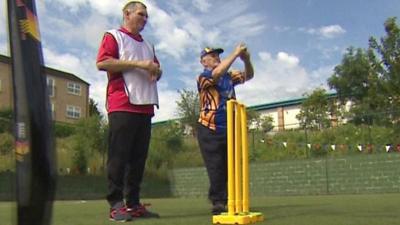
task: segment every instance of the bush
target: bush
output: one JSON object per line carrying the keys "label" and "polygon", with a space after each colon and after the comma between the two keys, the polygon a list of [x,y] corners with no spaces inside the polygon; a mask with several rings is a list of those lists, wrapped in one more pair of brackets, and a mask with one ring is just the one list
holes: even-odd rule
{"label": "bush", "polygon": [[4,110],[0,110],[0,133],[7,132],[11,133],[12,131],[12,110],[10,109],[2,109]]}
{"label": "bush", "polygon": [[72,125],[65,124],[56,122],[54,125],[54,131],[55,137],[59,138],[63,138],[68,137],[74,134],[75,132],[75,127]]}
{"label": "bush", "polygon": [[5,155],[11,153],[14,147],[14,139],[12,135],[8,133],[0,133],[0,153],[1,155]]}
{"label": "bush", "polygon": [[76,143],[74,150],[73,161],[73,165],[76,173],[79,174],[85,174],[87,173],[88,161],[85,151],[86,150],[85,145],[86,144],[80,143]]}
{"label": "bush", "polygon": [[169,122],[164,125],[155,127],[152,128],[152,135],[150,143],[148,158],[146,164],[146,168],[156,171],[159,170],[163,170],[172,166],[172,162],[176,155],[182,153],[183,145],[183,132],[179,125],[173,122]]}

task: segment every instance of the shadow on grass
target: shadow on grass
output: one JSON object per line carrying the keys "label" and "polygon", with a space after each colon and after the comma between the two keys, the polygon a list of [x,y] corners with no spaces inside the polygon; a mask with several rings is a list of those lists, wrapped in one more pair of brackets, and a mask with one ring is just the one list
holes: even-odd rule
{"label": "shadow on grass", "polygon": [[[174,214],[170,214],[164,215],[166,214],[160,214],[160,218],[150,218],[152,219],[169,219],[186,218],[201,217],[208,216],[212,217],[211,213],[203,212],[194,212],[192,213],[184,213]],[[150,219],[148,218],[136,218],[133,220],[145,220]]]}
{"label": "shadow on grass", "polygon": [[[267,219],[268,217],[268,221],[279,220],[290,217],[296,217],[308,215],[312,215],[316,213],[315,210],[316,205],[298,204],[289,204],[287,205],[263,206],[252,207],[250,212],[261,212]],[[328,205],[326,204],[318,204],[317,207],[322,208],[326,207]]]}

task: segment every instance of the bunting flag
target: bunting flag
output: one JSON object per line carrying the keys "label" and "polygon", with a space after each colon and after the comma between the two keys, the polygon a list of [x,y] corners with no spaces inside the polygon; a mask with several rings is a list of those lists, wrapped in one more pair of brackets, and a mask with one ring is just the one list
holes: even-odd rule
{"label": "bunting flag", "polygon": [[392,146],[390,144],[386,144],[385,148],[387,153],[388,152],[389,152]]}
{"label": "bunting flag", "polygon": [[269,138],[265,139],[260,139],[259,142],[268,144],[268,148],[280,148],[285,147],[283,148],[288,148],[289,144],[292,148],[302,149],[306,148],[310,150],[321,151],[327,151],[331,150],[336,151],[349,151],[355,149],[360,152],[370,153],[377,152],[390,152],[395,151],[400,152],[400,144],[382,144],[374,143],[362,144],[364,143],[356,144],[348,144],[336,143],[330,144],[312,143],[308,143],[285,141],[274,141],[273,138]]}
{"label": "bunting flag", "polygon": [[46,225],[50,224],[52,211],[52,204],[55,192],[56,168],[55,162],[54,143],[52,133],[49,100],[46,89],[46,77],[43,70],[44,66],[37,19],[36,13],[36,9],[34,0],[7,0],[8,12],[9,37],[12,62],[12,71],[14,98],[15,139],[16,175],[17,225]]}

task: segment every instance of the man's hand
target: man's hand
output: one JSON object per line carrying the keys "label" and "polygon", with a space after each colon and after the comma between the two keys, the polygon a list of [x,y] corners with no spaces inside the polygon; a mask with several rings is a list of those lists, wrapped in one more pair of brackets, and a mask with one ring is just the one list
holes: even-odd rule
{"label": "man's hand", "polygon": [[236,69],[232,69],[231,71],[230,69],[230,74],[232,78],[238,76],[242,74],[242,72],[241,71]]}
{"label": "man's hand", "polygon": [[250,55],[248,51],[247,50],[247,49],[240,54],[240,58],[243,62],[250,61]]}
{"label": "man's hand", "polygon": [[242,42],[240,43],[235,47],[234,54],[237,56],[239,56],[243,54],[243,52],[246,52],[247,50],[247,45],[246,47],[245,43]]}
{"label": "man's hand", "polygon": [[156,74],[150,74],[150,80],[153,81],[157,81],[161,78],[162,72],[163,71],[159,68]]}
{"label": "man's hand", "polygon": [[147,70],[149,73],[151,82],[152,81],[156,81],[161,77],[162,71],[160,68],[160,65],[151,60],[144,60],[143,63],[143,69]]}

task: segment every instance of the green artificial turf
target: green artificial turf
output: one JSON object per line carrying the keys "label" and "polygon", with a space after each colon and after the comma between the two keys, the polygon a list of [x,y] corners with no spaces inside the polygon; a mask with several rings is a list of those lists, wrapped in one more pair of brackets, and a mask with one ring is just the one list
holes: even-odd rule
{"label": "green artificial turf", "polygon": [[[251,211],[262,212],[266,220],[255,224],[278,225],[395,225],[400,224],[400,194],[372,194],[370,195],[341,195],[319,196],[292,196],[251,198]],[[149,225],[206,225],[211,224],[211,217],[208,202],[204,199],[144,199],[143,202],[147,202],[152,204],[150,210],[160,213],[161,219],[137,219],[124,224]],[[91,225],[122,224],[114,222],[108,220],[108,206],[105,201],[55,201],[52,225]],[[16,224],[15,219],[15,204],[8,202],[0,202],[0,216],[2,225],[9,225]]]}

